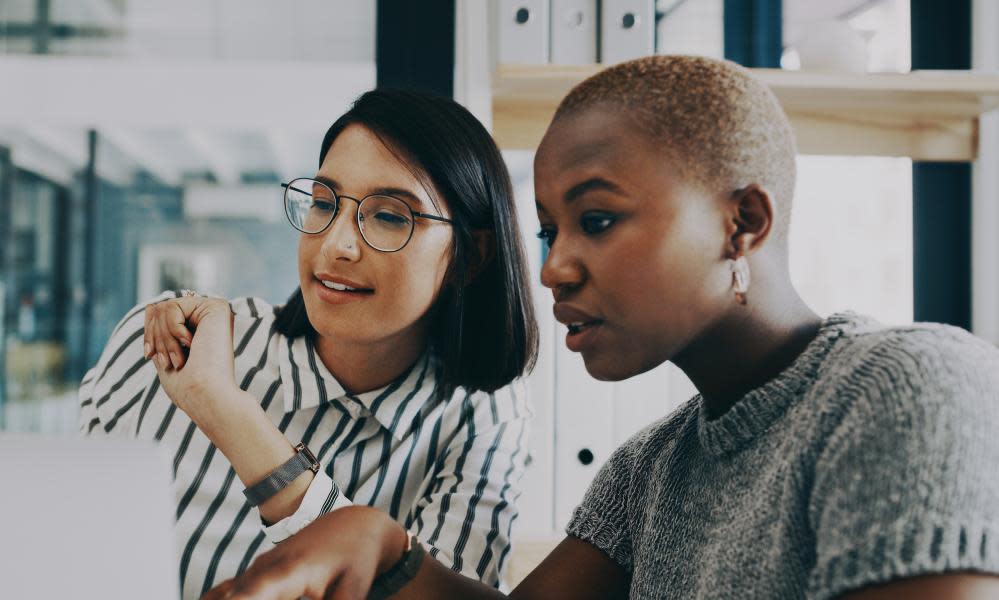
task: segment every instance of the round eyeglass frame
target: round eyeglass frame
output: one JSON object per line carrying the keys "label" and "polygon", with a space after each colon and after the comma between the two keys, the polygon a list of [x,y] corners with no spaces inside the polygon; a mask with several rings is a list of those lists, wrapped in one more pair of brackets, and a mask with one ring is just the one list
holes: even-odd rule
{"label": "round eyeglass frame", "polygon": [[[415,219],[421,218],[453,225],[453,220],[439,216],[415,211],[404,201],[388,194],[371,194],[360,199],[336,193],[330,186],[320,181],[310,178],[297,178],[287,183],[280,183],[284,191],[283,198],[286,217],[293,228],[302,233],[309,235],[318,235],[327,230],[339,214],[341,199],[350,199],[359,205],[355,215],[355,223],[360,234],[366,245],[379,252],[388,253],[398,252],[405,248],[411,240],[415,231]],[[361,207],[364,201],[373,197],[388,197],[401,203],[410,212],[411,218],[410,230],[405,242],[398,249],[390,250],[377,247],[368,240],[364,232],[364,228],[361,222]],[[300,193],[311,195],[312,194],[292,185],[300,182],[307,182],[311,185],[319,184],[329,191],[334,201],[334,208],[328,222],[320,229],[314,232],[305,230],[296,225],[292,217],[289,206],[288,193],[290,189]]]}

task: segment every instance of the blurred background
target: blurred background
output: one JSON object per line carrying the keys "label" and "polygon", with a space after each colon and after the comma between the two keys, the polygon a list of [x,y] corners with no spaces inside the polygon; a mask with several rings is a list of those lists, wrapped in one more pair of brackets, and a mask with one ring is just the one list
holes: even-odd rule
{"label": "blurred background", "polygon": [[[0,220],[3,239],[0,376],[0,424],[10,431],[75,428],[75,388],[87,369],[94,364],[112,328],[130,308],[165,289],[192,288],[234,297],[253,295],[280,304],[296,287],[295,235],[284,219],[279,182],[314,174],[324,131],[358,94],[375,86],[375,2],[310,0],[291,4],[265,1],[57,0],[0,0],[0,79],[5,89],[0,120]],[[311,98],[307,106],[287,98]]]}
{"label": "blurred background", "polygon": [[[319,144],[326,129],[358,94],[379,84],[414,84],[456,97],[490,126],[490,73],[500,59],[505,12],[522,8],[509,0],[459,0],[412,3],[388,0],[0,0],[0,349],[0,430],[56,432],[76,429],[76,387],[96,360],[114,325],[132,307],[166,289],[190,288],[231,297],[252,295],[280,304],[297,286],[296,236],[282,214],[280,182],[316,172]],[[920,290],[953,284],[919,277],[919,253],[944,256],[943,271],[966,273],[957,308],[933,318],[972,328],[970,235],[972,197],[971,165],[960,165],[958,179],[927,181],[907,156],[801,156],[791,232],[792,277],[807,301],[822,314],[850,308],[896,324],[935,316],[920,311]],[[971,9],[989,11],[988,2],[924,2],[904,0],[649,0],[629,3],[652,14],[650,51],[728,57],[748,66],[852,73],[909,72],[918,53],[912,41],[940,29],[932,52],[945,53],[942,44],[962,45],[971,62]],[[534,532],[558,530],[607,454],[641,426],[671,411],[694,392],[683,376],[669,365],[624,384],[592,384],[578,359],[566,352],[550,315],[550,295],[537,284],[542,252],[535,234],[530,150],[504,152],[514,178],[544,332],[541,363],[531,382],[538,417],[522,527]],[[940,190],[947,180],[959,182],[941,198],[964,216],[952,235],[966,242],[955,253],[918,238],[919,190]],[[967,35],[940,30],[941,13],[967,23]],[[606,36],[602,53],[614,49]]]}

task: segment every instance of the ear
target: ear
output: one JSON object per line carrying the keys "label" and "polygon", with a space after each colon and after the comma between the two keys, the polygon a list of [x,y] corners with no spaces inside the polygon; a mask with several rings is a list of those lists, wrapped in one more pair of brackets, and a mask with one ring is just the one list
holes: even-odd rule
{"label": "ear", "polygon": [[733,258],[747,255],[763,246],[769,237],[773,228],[774,212],[773,201],[768,191],[757,184],[752,184],[733,193],[729,200],[729,233],[730,245],[729,250]]}
{"label": "ear", "polygon": [[488,264],[492,261],[495,255],[495,236],[493,231],[489,230],[476,230],[473,233],[477,249],[477,253],[473,261],[470,261],[469,269],[467,273],[467,280],[470,281],[483,271]]}

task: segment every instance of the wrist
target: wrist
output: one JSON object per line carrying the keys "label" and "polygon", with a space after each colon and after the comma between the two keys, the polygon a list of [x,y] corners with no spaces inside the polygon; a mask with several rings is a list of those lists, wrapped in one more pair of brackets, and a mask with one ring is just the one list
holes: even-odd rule
{"label": "wrist", "polygon": [[382,551],[379,561],[377,574],[381,575],[389,570],[403,558],[410,541],[410,534],[402,526],[387,515],[375,509],[371,509],[379,513],[384,524],[381,547]]}

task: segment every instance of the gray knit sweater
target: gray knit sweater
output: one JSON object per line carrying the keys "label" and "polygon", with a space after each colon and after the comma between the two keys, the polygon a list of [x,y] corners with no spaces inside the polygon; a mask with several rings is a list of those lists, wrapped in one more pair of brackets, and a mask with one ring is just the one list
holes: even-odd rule
{"label": "gray knit sweater", "polygon": [[967,570],[999,574],[999,350],[959,329],[938,325],[885,328],[869,319],[848,313],[827,318],[817,337],[789,368],[772,381],[749,393],[720,418],[708,421],[700,396],[642,431],[616,451],[600,471],[566,531],[598,547],[631,574],[630,598],[830,598],[858,588],[903,577]]}

